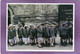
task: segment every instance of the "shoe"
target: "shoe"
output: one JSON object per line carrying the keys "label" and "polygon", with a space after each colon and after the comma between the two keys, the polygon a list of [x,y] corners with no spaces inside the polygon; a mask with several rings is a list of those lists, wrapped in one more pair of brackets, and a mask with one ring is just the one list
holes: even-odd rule
{"label": "shoe", "polygon": [[55,45],[53,44],[51,44],[51,47],[55,47]]}
{"label": "shoe", "polygon": [[31,43],[31,46],[33,46],[33,43]]}
{"label": "shoe", "polygon": [[27,45],[29,44],[24,44]]}
{"label": "shoe", "polygon": [[26,44],[29,45],[29,44],[30,43]]}
{"label": "shoe", "polygon": [[42,48],[41,44],[40,46],[39,44],[39,48]]}
{"label": "shoe", "polygon": [[51,44],[51,47],[53,47],[53,44]]}
{"label": "shoe", "polygon": [[10,44],[10,46],[14,46],[14,44]]}
{"label": "shoe", "polygon": [[70,42],[70,45],[74,44],[72,43],[74,42]]}
{"label": "shoe", "polygon": [[63,46],[67,46],[67,43],[65,42],[64,41]]}

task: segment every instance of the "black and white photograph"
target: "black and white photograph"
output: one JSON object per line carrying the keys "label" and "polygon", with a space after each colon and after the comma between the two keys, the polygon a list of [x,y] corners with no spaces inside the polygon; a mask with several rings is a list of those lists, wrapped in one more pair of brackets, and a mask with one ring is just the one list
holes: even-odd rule
{"label": "black and white photograph", "polygon": [[6,22],[6,50],[9,51],[47,51],[45,52],[49,51],[53,51],[51,52],[56,51],[62,52],[65,51],[74,51],[74,8],[75,10],[74,5],[74,3],[7,3],[6,8],[7,6],[6,13],[6,17],[7,15]]}

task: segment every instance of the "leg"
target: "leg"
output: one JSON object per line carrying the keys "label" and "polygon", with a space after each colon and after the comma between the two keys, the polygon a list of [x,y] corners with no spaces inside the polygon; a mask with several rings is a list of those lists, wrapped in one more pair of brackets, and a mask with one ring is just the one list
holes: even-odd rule
{"label": "leg", "polygon": [[9,42],[10,46],[13,46],[14,43],[12,39],[9,39]]}
{"label": "leg", "polygon": [[27,38],[25,38],[25,45],[27,45]]}
{"label": "leg", "polygon": [[52,39],[53,46],[55,46],[55,38]]}
{"label": "leg", "polygon": [[17,37],[14,37],[14,43],[16,44]]}
{"label": "leg", "polygon": [[46,38],[46,45],[48,48],[49,44],[49,40],[50,39]]}

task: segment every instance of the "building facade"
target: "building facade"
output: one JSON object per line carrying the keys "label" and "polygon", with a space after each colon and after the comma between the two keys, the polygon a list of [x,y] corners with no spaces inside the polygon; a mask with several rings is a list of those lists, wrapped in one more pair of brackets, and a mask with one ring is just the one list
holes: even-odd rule
{"label": "building facade", "polygon": [[53,22],[53,21],[55,18],[58,19],[58,5],[39,5],[33,4],[35,5],[31,4],[8,4],[8,17],[9,21],[8,19],[8,24],[18,24],[22,23],[20,24],[34,23],[39,23],[47,21],[52,22]]}
{"label": "building facade", "polygon": [[73,5],[57,5],[45,4],[47,5],[39,4],[8,4],[8,25],[11,24],[16,24],[14,25],[22,24],[24,26],[25,24],[29,25],[32,24],[36,24],[41,23],[47,21],[49,21],[51,23],[55,21],[59,23],[61,21],[73,21]]}

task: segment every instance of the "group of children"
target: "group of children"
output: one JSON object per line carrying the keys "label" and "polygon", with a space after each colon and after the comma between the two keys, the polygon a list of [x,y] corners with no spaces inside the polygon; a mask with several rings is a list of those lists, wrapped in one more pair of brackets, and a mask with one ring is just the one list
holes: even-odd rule
{"label": "group of children", "polygon": [[[9,25],[8,34],[8,39],[9,45],[14,46],[12,45],[16,44],[16,42],[17,36],[18,34],[18,37],[19,39],[18,44],[20,45],[25,44],[26,45],[31,44],[32,46],[36,44],[37,44],[39,48],[41,48],[45,46],[47,47],[52,46],[50,47],[55,47],[55,44],[56,40],[55,39],[57,36],[58,33],[61,39],[60,40],[62,46],[66,46],[67,44],[67,40],[69,40],[69,44],[73,45],[72,44],[73,34],[73,28],[72,23],[68,23],[70,24],[66,23],[62,22],[64,23],[60,23],[59,27],[58,24],[54,23],[50,24],[52,23],[46,22],[41,24],[34,26],[35,25],[30,25],[29,28],[26,24],[24,27],[20,24],[19,23],[19,28],[16,30],[15,27],[14,28],[12,24]],[[28,37],[30,40],[28,44]],[[16,33],[17,31],[17,34],[17,35],[16,35]]]}

